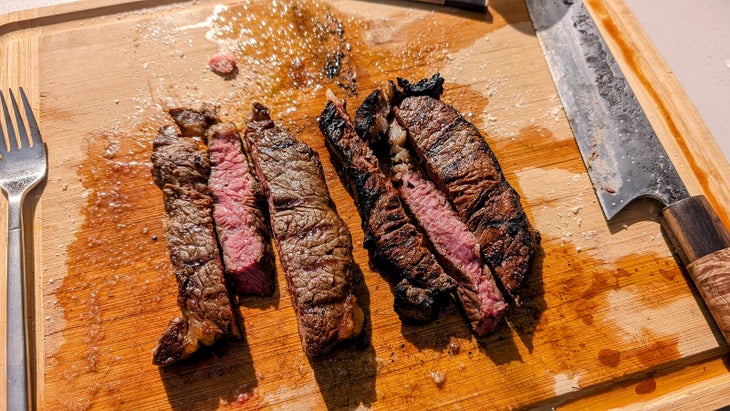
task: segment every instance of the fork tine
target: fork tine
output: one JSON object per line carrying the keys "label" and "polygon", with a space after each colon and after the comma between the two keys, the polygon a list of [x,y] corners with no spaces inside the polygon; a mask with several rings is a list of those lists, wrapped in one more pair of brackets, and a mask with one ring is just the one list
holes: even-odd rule
{"label": "fork tine", "polygon": [[5,99],[3,94],[0,89],[0,101],[2,105],[8,137],[8,146],[5,145],[5,136],[2,132],[2,128],[0,126],[0,135],[2,136],[3,144],[1,145],[2,153],[6,153],[11,148],[13,143],[15,140],[15,135],[12,127],[12,123]]}
{"label": "fork tine", "polygon": [[24,107],[29,128],[30,128],[31,138],[33,146],[39,145],[43,144],[41,135],[36,118],[32,110],[32,108],[28,100],[25,92],[23,88],[19,87],[21,97]]}
{"label": "fork tine", "polygon": [[17,130],[20,136],[20,140],[18,142],[18,149],[26,145],[30,146],[30,140],[27,134],[26,128],[17,103],[12,90],[9,90],[9,94],[16,120]]}

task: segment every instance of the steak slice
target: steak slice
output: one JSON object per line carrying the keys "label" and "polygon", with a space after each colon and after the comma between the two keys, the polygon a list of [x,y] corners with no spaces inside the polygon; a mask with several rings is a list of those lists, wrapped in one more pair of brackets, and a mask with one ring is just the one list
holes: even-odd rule
{"label": "steak slice", "polygon": [[423,235],[414,225],[402,206],[395,189],[379,167],[378,161],[371,149],[357,134],[345,109],[344,102],[340,101],[330,92],[326,106],[318,120],[320,128],[339,174],[346,182],[349,193],[354,199],[361,218],[365,239],[364,244],[378,261],[382,262],[392,274],[387,276],[394,288],[394,309],[403,322],[421,323],[433,320],[437,315],[446,297],[456,288],[456,284],[443,270],[432,253],[425,247]]}
{"label": "steak slice", "polygon": [[250,144],[255,168],[267,197],[273,235],[288,284],[293,306],[297,316],[300,336],[305,353],[311,357],[326,353],[342,340],[356,337],[361,331],[364,319],[353,292],[353,272],[355,264],[352,254],[352,242],[349,230],[337,212],[328,190],[319,156],[313,149],[276,125],[270,118],[268,108],[255,102],[244,137]]}
{"label": "steak slice", "polygon": [[222,254],[225,272],[229,286],[235,293],[268,296],[273,294],[275,287],[275,264],[265,217],[261,210],[266,207],[264,195],[244,152],[240,135],[233,124],[220,123],[214,107],[204,104],[200,110],[185,108],[170,109],[170,113],[184,136],[198,137],[207,136],[211,167],[208,183],[213,201],[213,218]]}
{"label": "steak slice", "polygon": [[481,247],[483,257],[494,271],[507,293],[519,304],[519,291],[530,269],[535,249],[540,240],[539,233],[532,228],[520,203],[520,197],[505,179],[495,155],[477,129],[450,106],[431,96],[426,92],[409,90],[406,81],[399,79],[399,83],[405,94],[394,104],[393,111],[399,124],[407,130],[408,142],[414,150],[428,175],[446,195],[462,220],[475,235]]}
{"label": "steak slice", "polygon": [[243,151],[240,136],[234,125],[229,123],[224,124],[218,123],[207,129],[208,147],[211,164],[209,183],[213,199],[213,218],[222,252],[226,275],[231,289],[237,293],[264,296],[272,295],[275,288],[275,265],[265,217],[262,211],[266,206],[265,197]]}
{"label": "steak slice", "polygon": [[388,131],[388,141],[390,148],[392,179],[407,207],[432,244],[442,266],[445,270],[457,283],[457,297],[475,333],[481,337],[494,330],[506,312],[507,306],[491,271],[487,265],[482,263],[480,248],[476,238],[459,218],[443,193],[439,190],[415,168],[411,161],[408,150],[404,146],[406,139],[406,132],[394,121]]}
{"label": "steak slice", "polygon": [[208,346],[222,338],[240,335],[236,315],[227,290],[211,217],[212,201],[207,188],[208,175],[210,167],[207,149],[201,140],[179,135],[173,126],[163,126],[153,143],[152,158],[152,172],[155,183],[162,189],[165,209],[165,227],[168,249],[178,286],[178,303],[183,317],[172,320],[163,334],[153,352],[153,363],[157,365],[168,365],[188,357],[202,345]]}

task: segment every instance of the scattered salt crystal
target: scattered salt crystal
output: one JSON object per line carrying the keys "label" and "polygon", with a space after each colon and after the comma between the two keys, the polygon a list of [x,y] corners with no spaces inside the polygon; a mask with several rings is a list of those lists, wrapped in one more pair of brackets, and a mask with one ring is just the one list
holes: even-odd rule
{"label": "scattered salt crystal", "polygon": [[433,380],[437,386],[437,387],[442,388],[446,381],[446,372],[440,371],[431,371],[430,376]]}

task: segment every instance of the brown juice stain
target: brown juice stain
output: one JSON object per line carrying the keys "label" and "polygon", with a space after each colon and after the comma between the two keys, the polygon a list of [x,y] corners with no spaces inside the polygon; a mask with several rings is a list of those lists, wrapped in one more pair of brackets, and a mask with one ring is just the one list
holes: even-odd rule
{"label": "brown juice stain", "polygon": [[[165,241],[160,218],[162,207],[160,192],[151,182],[148,160],[154,128],[144,126],[136,133],[96,133],[86,138],[86,159],[76,168],[81,182],[87,190],[86,204],[82,211],[84,222],[76,235],[76,240],[68,247],[67,274],[57,294],[59,305],[63,308],[67,323],[65,335],[69,349],[62,349],[53,358],[68,366],[57,371],[54,381],[67,386],[65,391],[75,393],[66,397],[53,399],[69,409],[84,409],[98,394],[121,399],[125,393],[117,388],[123,376],[116,375],[121,354],[109,351],[109,345],[120,340],[119,330],[132,330],[140,328],[134,321],[135,316],[145,317],[162,309],[161,300],[170,301],[172,287],[168,286],[169,261],[166,257]],[[75,391],[79,387],[88,387],[86,392]],[[121,346],[140,343],[131,341]]]}
{"label": "brown juice stain", "polygon": [[620,351],[615,350],[611,349],[601,349],[598,353],[598,358],[601,363],[605,365],[613,368],[617,367],[620,363],[621,359],[621,355]]}
{"label": "brown juice stain", "polygon": [[635,393],[640,395],[645,394],[650,394],[656,390],[656,380],[652,377],[650,377],[645,380],[639,383],[635,387]]}
{"label": "brown juice stain", "polygon": [[679,352],[677,338],[671,338],[673,339],[657,340],[646,346],[638,350],[636,350],[634,354],[643,365],[648,367],[660,364],[668,359],[676,358],[680,358],[681,356]]}
{"label": "brown juice stain", "polygon": [[[643,69],[645,65],[632,42],[618,27],[610,16],[602,0],[586,0],[601,22],[603,26],[619,48],[631,70],[636,76],[638,80],[649,95],[660,113],[675,141],[682,152],[685,159],[702,187],[705,195],[715,210],[723,210],[709,185],[709,179],[707,175],[694,158],[693,154],[666,104],[660,96],[658,91],[649,79]],[[728,217],[721,214],[720,217],[726,226],[730,225]]]}
{"label": "brown juice stain", "polygon": [[[546,289],[547,304],[552,307],[540,317],[536,329],[538,338],[547,340],[557,350],[572,354],[555,360],[566,370],[589,367],[592,360],[596,365],[625,370],[645,370],[683,357],[678,348],[678,337],[671,335],[653,335],[649,330],[642,330],[642,346],[632,347],[618,336],[623,332],[611,321],[604,317],[613,310],[606,298],[607,292],[633,286],[643,286],[660,282],[673,282],[661,271],[668,270],[679,271],[675,263],[662,264],[663,259],[652,255],[628,255],[611,267],[590,257],[587,252],[575,254],[567,251],[569,247],[557,245],[554,240],[547,239],[543,244],[545,254],[556,257],[543,262],[543,269],[551,274],[550,281],[555,284]],[[686,290],[678,286],[673,293],[663,292],[661,299],[652,300],[652,306],[656,308],[671,304],[678,299],[686,297]],[[598,351],[593,351],[592,358],[583,356],[583,349],[576,345],[578,341],[584,341],[587,334],[594,335],[598,338],[589,345]],[[583,327],[576,327],[576,322],[567,320],[572,315],[582,321]],[[587,331],[586,327],[590,328],[599,327],[592,331]]]}

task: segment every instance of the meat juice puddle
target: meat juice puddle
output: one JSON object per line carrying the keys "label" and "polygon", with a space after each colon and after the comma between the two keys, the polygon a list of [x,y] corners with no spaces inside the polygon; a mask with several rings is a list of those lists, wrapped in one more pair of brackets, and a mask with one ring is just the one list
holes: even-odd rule
{"label": "meat juice puddle", "polygon": [[[162,301],[174,301],[173,284],[168,284],[171,279],[160,215],[163,211],[159,189],[153,185],[150,175],[149,159],[152,139],[156,132],[152,126],[142,126],[134,133],[98,132],[86,138],[86,158],[76,169],[87,194],[82,212],[84,222],[76,234],[76,240],[69,245],[67,264],[68,272],[57,294],[59,303],[63,308],[67,323],[64,335],[68,349],[62,349],[53,358],[66,366],[61,369],[51,368],[60,375],[48,377],[60,384],[68,385],[64,391],[75,393],[57,400],[67,407],[75,409],[90,401],[96,396],[123,396],[124,392],[118,389],[124,378],[122,367],[114,367],[130,359],[110,348],[122,349],[129,348],[128,331],[140,328],[134,317],[146,318],[155,317]],[[86,388],[87,392],[78,392],[82,388]]]}
{"label": "meat juice puddle", "polygon": [[[88,194],[82,211],[85,221],[68,250],[68,273],[58,293],[59,304],[64,308],[68,326],[64,336],[71,347],[84,347],[79,351],[61,350],[58,355],[70,366],[53,371],[72,392],[74,387],[86,387],[87,391],[61,401],[71,409],[98,396],[124,397],[118,386],[131,362],[149,371],[149,353],[143,349],[124,354],[110,350],[123,334],[140,327],[135,319],[143,318],[164,326],[170,318],[153,314],[161,310],[169,313],[175,297],[175,281],[171,274],[162,225],[163,207],[160,193],[149,175],[151,142],[157,131],[157,125],[143,125],[127,133],[102,131],[88,137],[87,154],[77,171]],[[252,75],[258,78],[262,96],[275,118],[282,116],[290,121],[289,126],[306,132],[301,137],[319,152],[328,176],[334,176],[315,123],[315,117],[324,106],[324,87],[332,87],[337,93],[349,97],[351,115],[358,101],[387,79],[399,76],[414,80],[431,75],[445,61],[448,51],[460,47],[457,41],[450,43],[431,40],[425,32],[446,32],[449,18],[420,20],[400,29],[399,37],[408,39],[396,51],[389,45],[368,44],[365,39],[369,24],[342,15],[328,6],[310,0],[277,2],[275,6],[249,1],[217,11],[211,19],[212,40],[236,54],[239,60],[240,76]],[[450,93],[447,78],[445,101],[450,102],[462,113],[481,112],[489,101],[480,95],[464,99],[469,106],[462,105],[457,93]],[[486,135],[499,158],[516,143],[493,141]],[[145,335],[151,340],[135,343],[151,348],[158,336]],[[240,107],[238,118],[244,118],[250,107]],[[133,301],[122,301],[119,296],[133,296]],[[99,374],[108,376],[99,384]],[[472,93],[467,87],[458,93]],[[469,37],[459,41],[468,45]],[[309,113],[304,121],[301,112]]]}

